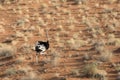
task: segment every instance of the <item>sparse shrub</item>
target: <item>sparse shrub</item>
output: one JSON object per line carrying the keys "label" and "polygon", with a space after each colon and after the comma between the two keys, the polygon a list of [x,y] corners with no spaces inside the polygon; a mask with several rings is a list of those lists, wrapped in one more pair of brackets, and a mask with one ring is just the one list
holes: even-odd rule
{"label": "sparse shrub", "polygon": [[23,77],[19,80],[42,80],[44,79],[37,78],[33,78],[27,77]]}
{"label": "sparse shrub", "polygon": [[75,29],[75,26],[74,25],[70,25],[68,28],[68,29],[73,30]]}
{"label": "sparse shrub", "polygon": [[19,64],[23,63],[23,62],[25,59],[25,57],[23,56],[19,56],[16,61],[15,63]]}
{"label": "sparse shrub", "polygon": [[103,52],[105,48],[105,44],[104,40],[97,40],[99,41],[95,42],[94,46],[96,51],[99,53],[102,53]]}
{"label": "sparse shrub", "polygon": [[92,33],[92,37],[95,38],[97,38],[97,34],[96,33]]}
{"label": "sparse shrub", "polygon": [[60,77],[60,73],[57,73],[57,72],[53,75],[56,77]]}
{"label": "sparse shrub", "polygon": [[15,38],[20,38],[24,37],[24,34],[23,33],[19,31],[14,31],[16,32],[13,36],[17,37]]}
{"label": "sparse shrub", "polygon": [[41,8],[43,8],[43,9],[48,7],[48,5],[44,3],[42,5],[41,3]]}
{"label": "sparse shrub", "polygon": [[62,2],[67,2],[67,0],[59,0]]}
{"label": "sparse shrub", "polygon": [[18,19],[16,22],[16,26],[22,27],[20,26],[24,27],[26,21],[24,20],[26,19]]}
{"label": "sparse shrub", "polygon": [[64,29],[62,25],[58,25],[58,31],[64,31]]}
{"label": "sparse shrub", "polygon": [[108,40],[109,39],[115,38],[115,35],[113,34],[109,34],[108,36]]}
{"label": "sparse shrub", "polygon": [[5,73],[7,75],[15,75],[17,72],[18,71],[14,68],[10,68],[6,70]]}
{"label": "sparse shrub", "polygon": [[25,42],[28,42],[28,37],[26,36],[24,37],[23,37]]}
{"label": "sparse shrub", "polygon": [[9,4],[14,3],[20,1],[18,0],[2,0],[4,4]]}
{"label": "sparse shrub", "polygon": [[54,57],[52,60],[52,62],[51,62],[54,67],[56,67],[59,63],[59,58],[58,57]]}
{"label": "sparse shrub", "polygon": [[87,0],[74,0],[74,3],[77,4],[82,4],[86,3]]}
{"label": "sparse shrub", "polygon": [[[67,45],[71,48],[73,49],[77,49],[87,44],[87,41],[81,40],[80,40],[71,39],[67,41]],[[72,46],[71,47],[71,45],[72,45]]]}
{"label": "sparse shrub", "polygon": [[112,4],[118,1],[119,0],[106,0],[111,4]]}
{"label": "sparse shrub", "polygon": [[79,33],[75,33],[74,35],[73,33],[73,38],[76,39],[80,38],[79,37]]}
{"label": "sparse shrub", "polygon": [[43,20],[40,16],[37,21],[38,25],[41,27],[43,27],[47,25],[44,20]]}
{"label": "sparse shrub", "polygon": [[106,80],[106,78],[107,72],[103,70],[99,70],[98,67],[98,63],[95,62],[90,64],[85,65],[83,69],[82,68],[83,72],[82,70],[83,74],[83,76],[85,76],[95,78],[100,78],[100,80]]}
{"label": "sparse shrub", "polygon": [[18,71],[20,72],[24,72],[26,74],[30,73],[28,72],[32,70],[34,70],[29,66],[27,66],[23,65],[25,66],[18,66]]}
{"label": "sparse shrub", "polygon": [[13,42],[13,39],[10,37],[6,37],[6,39],[4,39],[4,41],[1,42],[4,43],[9,44]]}
{"label": "sparse shrub", "polygon": [[9,57],[10,57],[14,56],[16,49],[9,46],[5,46],[1,48],[0,49],[0,56]]}
{"label": "sparse shrub", "polygon": [[91,56],[87,53],[86,52],[83,56],[83,60],[90,60],[91,58]]}
{"label": "sparse shrub", "polygon": [[116,64],[115,69],[117,72],[120,72],[120,64]]}
{"label": "sparse shrub", "polygon": [[72,75],[76,76],[80,76],[80,70],[78,69],[72,69],[71,72]]}
{"label": "sparse shrub", "polygon": [[108,30],[111,31],[115,31],[115,26],[113,25],[107,25]]}
{"label": "sparse shrub", "polygon": [[93,78],[94,77],[99,78],[101,80],[107,80],[106,75],[107,77],[107,72],[105,70],[101,70],[97,69],[98,70],[95,70]]}
{"label": "sparse shrub", "polygon": [[120,39],[116,39],[115,42],[115,46],[119,46],[120,44]]}
{"label": "sparse shrub", "polygon": [[[25,41],[28,41],[29,38],[33,37],[33,35],[32,31],[27,32],[29,31],[25,32],[24,35],[26,36],[23,37]],[[27,28],[27,30],[28,30],[28,29]]]}
{"label": "sparse shrub", "polygon": [[53,52],[52,55],[51,59],[51,63],[54,67],[58,66],[60,57],[60,53],[58,52]]}
{"label": "sparse shrub", "polygon": [[113,56],[112,52],[108,50],[104,50],[101,54],[99,60],[104,62],[105,61],[111,61],[111,59]]}
{"label": "sparse shrub", "polygon": [[83,0],[74,0],[75,4],[81,4],[82,2],[81,1]]}
{"label": "sparse shrub", "polygon": [[88,43],[86,41],[82,40],[75,40],[75,45],[76,43],[75,48],[78,48],[86,45]]}
{"label": "sparse shrub", "polygon": [[4,33],[5,31],[4,27],[1,25],[0,26],[0,33]]}
{"label": "sparse shrub", "polygon": [[30,45],[26,43],[25,43],[23,44],[22,44],[19,50],[23,52],[24,53],[29,54],[27,53],[31,53],[31,45]]}
{"label": "sparse shrub", "polygon": [[[71,25],[78,22],[77,21],[75,18],[70,16],[67,21],[67,23]],[[67,11],[66,13],[68,14]]]}
{"label": "sparse shrub", "polygon": [[94,75],[94,71],[97,69],[98,65],[95,63],[91,63],[87,64],[83,67],[82,71],[83,75],[81,76],[92,77]]}
{"label": "sparse shrub", "polygon": [[119,46],[120,44],[120,39],[119,38],[115,38],[115,35],[114,34],[110,34],[109,36],[108,34],[108,40],[106,44],[109,45]]}
{"label": "sparse shrub", "polygon": [[42,79],[41,75],[40,77],[37,77],[36,73],[32,72],[29,72],[27,75],[27,76],[21,78],[20,80],[43,80],[45,79]]}

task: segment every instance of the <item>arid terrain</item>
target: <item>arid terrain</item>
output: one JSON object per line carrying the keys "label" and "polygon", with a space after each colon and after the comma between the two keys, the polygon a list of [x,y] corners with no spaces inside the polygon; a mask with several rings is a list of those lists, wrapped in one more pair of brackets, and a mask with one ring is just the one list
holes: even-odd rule
{"label": "arid terrain", "polygon": [[[0,80],[120,80],[120,0],[0,0]],[[45,52],[46,54],[40,56],[38,65],[35,61],[35,45],[36,41],[46,41],[46,35],[45,30],[48,30],[49,40],[50,44],[50,48]]]}

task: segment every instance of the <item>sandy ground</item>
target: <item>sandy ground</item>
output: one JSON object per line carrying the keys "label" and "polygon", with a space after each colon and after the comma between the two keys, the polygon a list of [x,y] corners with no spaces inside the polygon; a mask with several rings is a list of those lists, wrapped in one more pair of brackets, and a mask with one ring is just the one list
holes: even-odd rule
{"label": "sandy ground", "polygon": [[[77,5],[74,0],[69,0],[66,2],[62,2],[59,0],[50,0],[52,1],[44,0],[18,0],[10,2],[6,0],[3,4],[1,1],[0,10],[0,48],[7,50],[8,46],[12,47],[10,51],[13,50],[14,55],[12,56],[0,56],[0,80],[100,80],[98,79],[94,79],[87,77],[81,77],[83,68],[84,65],[93,62],[100,62],[99,69],[106,70],[108,80],[115,80],[119,76],[118,73],[120,70],[120,22],[120,0],[83,0]],[[34,45],[36,41],[41,40],[45,41],[46,39],[45,30],[48,30],[50,45],[49,51],[46,51],[46,55],[42,55],[38,64],[35,64],[35,56]],[[100,60],[101,54],[107,55],[106,51],[110,51],[107,53],[112,53],[112,57],[110,57],[110,60],[104,62]],[[95,44],[103,43],[101,42],[105,43],[104,48],[105,51],[100,51],[98,47],[95,49]],[[118,65],[119,70],[118,72],[113,64]],[[90,57],[90,59],[86,60],[83,58],[86,56]],[[1,51],[0,54],[1,55]]]}

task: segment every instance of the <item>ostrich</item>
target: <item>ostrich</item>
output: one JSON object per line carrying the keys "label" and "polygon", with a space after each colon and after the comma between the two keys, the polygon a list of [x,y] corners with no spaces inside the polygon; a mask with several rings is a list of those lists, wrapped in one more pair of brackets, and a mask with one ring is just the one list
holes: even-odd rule
{"label": "ostrich", "polygon": [[36,63],[38,63],[38,60],[39,56],[45,54],[44,52],[49,49],[49,45],[48,32],[49,31],[45,30],[46,32],[47,41],[37,41],[35,46],[36,56]]}

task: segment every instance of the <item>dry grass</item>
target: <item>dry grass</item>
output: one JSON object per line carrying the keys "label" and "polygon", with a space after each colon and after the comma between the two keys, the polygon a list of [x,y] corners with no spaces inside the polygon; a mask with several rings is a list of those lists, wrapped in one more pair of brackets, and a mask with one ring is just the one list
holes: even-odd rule
{"label": "dry grass", "polygon": [[24,37],[24,33],[23,33],[19,31],[15,31],[14,37],[15,36],[16,38],[20,38]]}
{"label": "dry grass", "polygon": [[26,66],[22,67],[24,66],[19,66],[18,69],[19,71],[23,71],[25,74],[25,76],[20,78],[20,80],[45,80],[41,78],[43,77],[39,76],[37,76],[37,75],[34,71],[33,73],[33,69],[29,66],[28,65]]}
{"label": "dry grass", "polygon": [[120,72],[120,63],[119,63],[115,65],[115,70],[118,72]]}
{"label": "dry grass", "polygon": [[87,1],[88,0],[74,0],[75,4],[85,4]]}
{"label": "dry grass", "polygon": [[95,78],[99,78],[103,80],[107,80],[106,79],[107,72],[104,70],[99,70],[98,67],[98,63],[94,62],[95,63],[92,63],[85,65],[83,69],[82,68],[83,72],[82,70],[84,76]]}
{"label": "dry grass", "polygon": [[41,78],[37,77],[36,73],[32,72],[29,72],[27,76],[21,78],[20,80],[43,80],[45,79],[42,79],[42,76]]}
{"label": "dry grass", "polygon": [[119,0],[106,0],[111,4],[112,4],[118,1]]}
{"label": "dry grass", "polygon": [[101,54],[99,60],[105,62],[103,61],[107,62],[105,61],[111,61],[111,60],[113,56],[112,52],[108,50],[104,50]]}
{"label": "dry grass", "polygon": [[107,80],[106,75],[107,77],[107,72],[105,70],[101,70],[97,69],[94,71],[94,76],[92,77],[96,77],[100,79],[101,80]]}
{"label": "dry grass", "polygon": [[4,33],[5,31],[4,27],[1,25],[0,26],[0,33]]}
{"label": "dry grass", "polygon": [[23,72],[27,75],[29,72],[33,70],[30,66],[26,65],[28,66],[24,65],[24,68],[23,65],[21,65],[17,67],[18,70]]}
{"label": "dry grass", "polygon": [[7,46],[2,46],[0,49],[0,56],[9,57],[15,56],[14,55],[16,51],[16,49],[11,46],[9,46],[5,45]]}
{"label": "dry grass", "polygon": [[53,50],[51,54],[52,54],[51,61],[52,66],[56,67],[57,66],[59,65],[59,61],[61,56],[60,54],[61,53],[55,50]]}
{"label": "dry grass", "polygon": [[83,60],[90,60],[92,57],[87,53],[86,52],[83,56]]}
{"label": "dry grass", "polygon": [[[78,76],[81,76],[80,71],[81,66],[84,65],[83,72],[84,76],[97,77],[103,78],[100,80],[105,80],[105,78],[104,78],[107,74],[107,72],[103,70],[99,70],[97,65],[96,64],[96,63],[88,63],[93,61],[98,60],[102,62],[103,63],[102,67],[108,68],[109,64],[108,60],[109,61],[113,60],[114,59],[113,62],[117,60],[119,56],[117,56],[119,52],[114,54],[112,54],[112,52],[107,50],[108,48],[112,50],[120,45],[119,34],[119,8],[118,10],[119,4],[119,0],[105,0],[107,1],[101,0],[103,1],[95,0],[49,0],[51,1],[43,0],[0,0],[0,5],[1,19],[0,25],[2,25],[2,27],[0,26],[1,39],[9,40],[11,39],[4,39],[7,37],[12,34],[15,38],[16,39],[12,41],[13,46],[17,46],[18,48],[17,56],[17,60],[15,59],[11,59],[14,60],[19,64],[13,64],[14,68],[17,65],[22,66],[17,70],[24,72],[24,77],[18,74],[16,75],[18,76],[9,76],[14,79],[18,78],[22,78],[19,80],[43,80],[37,76],[43,75],[41,76],[45,77],[50,76],[49,80],[64,80],[62,79],[58,79],[62,76],[67,76],[67,79],[72,78],[74,79],[72,80],[82,79],[82,78]],[[26,54],[29,53],[35,53],[31,51],[31,45],[28,44],[33,44],[35,40],[42,40],[45,38],[44,33],[44,28],[49,26],[50,30],[50,46],[51,50],[55,49],[53,52],[54,53],[46,52],[52,54],[52,55],[47,54],[47,57],[45,61],[46,64],[42,67],[40,62],[38,65],[31,64],[34,62],[32,61],[31,63],[31,58],[27,58],[27,56],[31,56],[33,54]],[[14,56],[14,52],[12,49],[6,50],[9,48],[3,47],[1,48],[0,49],[0,56],[4,64],[4,60],[3,57],[6,56]],[[11,70],[7,69],[5,74],[12,75],[16,74],[17,69],[12,68]],[[109,69],[108,72],[108,77],[113,78],[114,73],[111,73],[113,69]],[[1,65],[1,69],[8,66],[12,66],[7,63],[6,58],[5,59],[5,65]],[[45,68],[46,72],[41,74],[42,70],[40,73],[39,69]],[[71,69],[76,68],[70,72],[74,75],[76,76],[68,75],[70,71],[69,68]],[[119,66],[117,66],[115,70],[119,73]],[[56,49],[60,49],[64,50],[61,53],[58,51]],[[32,70],[31,68],[26,66],[26,64],[34,68]],[[52,79],[51,75],[58,77]],[[17,1],[20,1],[20,3],[13,3]],[[113,58],[112,58],[115,54],[116,59]],[[96,54],[97,51],[100,54]],[[102,41],[101,39],[105,40],[106,41]],[[88,62],[85,66],[85,62],[87,63]],[[11,29],[11,25],[13,26]],[[3,34],[5,31],[5,35]],[[60,74],[63,73],[64,71],[64,74]],[[8,13],[6,14],[3,13]],[[78,54],[75,53],[80,53]],[[51,68],[52,65],[52,70]],[[89,78],[85,79],[86,80]]]}
{"label": "dry grass", "polygon": [[78,69],[72,69],[71,72],[72,75],[76,76],[80,76],[80,70]]}
{"label": "dry grass", "polygon": [[15,63],[20,64],[24,62],[25,58],[24,56],[19,56],[16,61]]}
{"label": "dry grass", "polygon": [[105,41],[100,39],[100,40],[95,41],[94,45],[95,49],[98,53],[102,53],[105,49]]}
{"label": "dry grass", "polygon": [[28,54],[31,53],[31,49],[32,49],[30,44],[26,43],[25,43],[21,45],[19,49],[21,51],[24,53]]}
{"label": "dry grass", "polygon": [[7,75],[13,75],[17,74],[17,71],[19,71],[14,68],[10,68],[6,70],[5,73]]}
{"label": "dry grass", "polygon": [[92,77],[94,74],[94,70],[96,70],[98,66],[97,67],[96,63],[89,63],[91,64],[87,64],[83,67],[82,71],[82,75],[88,77]]}
{"label": "dry grass", "polygon": [[[82,40],[80,40],[72,38],[69,40],[67,40],[67,45],[71,48],[73,49],[77,49],[81,47],[86,45],[87,43],[88,42],[81,39]],[[76,35],[75,38],[79,36],[77,35]]]}

